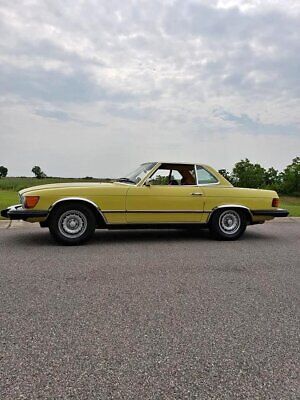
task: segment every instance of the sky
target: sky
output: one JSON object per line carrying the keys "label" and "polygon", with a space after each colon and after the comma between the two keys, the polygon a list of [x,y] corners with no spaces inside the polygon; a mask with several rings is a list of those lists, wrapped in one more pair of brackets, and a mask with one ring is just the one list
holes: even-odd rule
{"label": "sky", "polygon": [[281,171],[295,157],[300,155],[300,1],[292,0],[125,0],[0,0],[0,164],[9,168],[9,175],[30,175],[33,165],[40,165],[48,176],[77,176],[112,177],[123,176],[143,161],[178,161],[197,162],[231,170],[234,163],[246,157],[267,167],[273,166]]}

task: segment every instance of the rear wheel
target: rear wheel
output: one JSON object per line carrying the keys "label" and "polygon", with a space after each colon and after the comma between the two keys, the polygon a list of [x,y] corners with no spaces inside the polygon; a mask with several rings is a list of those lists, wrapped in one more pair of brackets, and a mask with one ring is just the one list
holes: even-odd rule
{"label": "rear wheel", "polygon": [[49,223],[49,229],[52,235],[57,242],[67,245],[76,245],[81,244],[90,239],[94,232],[96,223],[93,212],[85,205],[77,203],[65,203],[53,210],[50,216]]}
{"label": "rear wheel", "polygon": [[210,230],[213,237],[219,240],[235,240],[241,237],[245,230],[247,225],[247,219],[245,213],[242,211],[234,209],[221,209],[214,212],[211,218],[210,226]]}

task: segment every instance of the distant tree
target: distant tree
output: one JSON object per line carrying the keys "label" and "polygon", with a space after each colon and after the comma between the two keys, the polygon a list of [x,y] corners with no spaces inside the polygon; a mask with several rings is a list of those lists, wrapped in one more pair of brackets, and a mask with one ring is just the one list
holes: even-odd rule
{"label": "distant tree", "polygon": [[297,157],[293,159],[291,164],[287,166],[281,175],[282,180],[280,190],[281,192],[289,194],[296,193],[300,193],[300,157]]}
{"label": "distant tree", "polygon": [[233,169],[232,173],[232,177],[234,182],[236,186],[242,187],[259,188],[264,187],[265,183],[265,179],[266,171],[261,165],[257,164],[252,164],[249,159],[246,158],[245,160],[242,160],[236,163]]}
{"label": "distant tree", "polygon": [[225,169],[220,169],[218,172],[227,180],[232,183],[233,183],[232,180],[233,180],[231,176],[230,172]]}
{"label": "distant tree", "polygon": [[279,190],[281,182],[281,176],[278,171],[272,167],[266,170],[265,171],[265,175],[264,180],[265,186],[272,189]]}
{"label": "distant tree", "polygon": [[154,185],[167,185],[169,182],[169,178],[168,176],[164,176],[158,175],[153,179],[151,180],[151,184]]}
{"label": "distant tree", "polygon": [[8,172],[8,169],[6,167],[2,166],[0,166],[0,178],[2,177],[6,177]]}
{"label": "distant tree", "polygon": [[37,179],[42,179],[47,177],[47,175],[43,172],[39,166],[34,166],[32,169],[32,171],[35,175]]}

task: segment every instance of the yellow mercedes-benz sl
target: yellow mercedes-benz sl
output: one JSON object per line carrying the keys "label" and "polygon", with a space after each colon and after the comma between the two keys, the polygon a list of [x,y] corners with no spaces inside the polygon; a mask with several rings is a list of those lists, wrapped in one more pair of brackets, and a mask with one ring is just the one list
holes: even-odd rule
{"label": "yellow mercedes-benz sl", "polygon": [[225,240],[236,240],[243,234],[247,225],[260,224],[275,217],[284,217],[288,215],[288,211],[279,208],[279,197],[275,191],[234,187],[221,175],[211,167],[203,164],[150,162],[141,165],[133,172],[111,183],[74,183],[41,185],[19,191],[21,204],[13,206],[1,211],[1,216],[11,219],[18,219],[30,222],[40,222],[41,227],[48,227],[52,235],[58,242],[69,245],[76,245],[87,241],[96,229],[163,228],[184,228],[201,227],[208,228],[216,239]]}

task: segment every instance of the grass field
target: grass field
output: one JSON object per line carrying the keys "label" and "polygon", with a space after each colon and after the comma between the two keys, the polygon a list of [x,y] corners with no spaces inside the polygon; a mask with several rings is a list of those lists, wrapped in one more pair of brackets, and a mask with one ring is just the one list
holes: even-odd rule
{"label": "grass field", "polygon": [[0,211],[10,205],[18,204],[18,196],[17,192],[2,190],[0,190]]}
{"label": "grass field", "polygon": [[282,196],[280,197],[281,201],[280,207],[286,209],[290,212],[290,216],[299,217],[300,217],[300,197],[286,196]]}
{"label": "grass field", "polygon": [[22,189],[29,187],[46,184],[56,183],[79,182],[102,182],[109,181],[109,179],[105,179],[83,178],[65,178],[49,177],[43,179],[39,179],[32,177],[9,177],[5,178],[0,178],[0,190],[12,191],[17,192]]}
{"label": "grass field", "polygon": [[[17,192],[23,188],[43,184],[80,181],[83,182],[95,182],[108,181],[108,179],[95,179],[87,178],[83,179],[65,178],[48,178],[40,180],[35,178],[2,178],[0,181],[0,209],[3,209],[10,205],[17,204],[18,202],[18,196]],[[281,202],[280,207],[286,209],[290,212],[290,216],[300,217],[300,197],[292,196],[280,196]]]}

